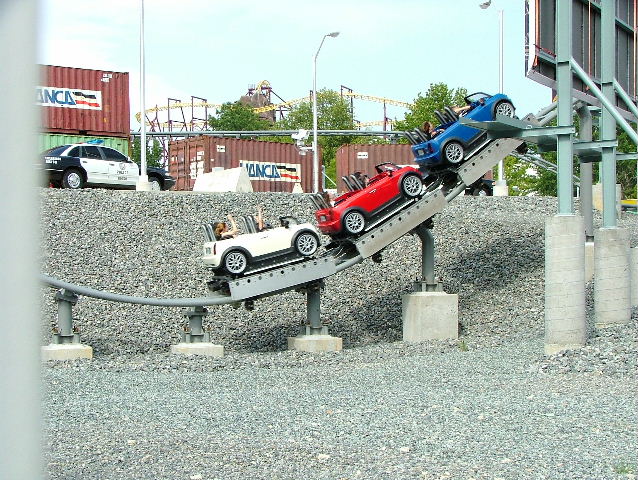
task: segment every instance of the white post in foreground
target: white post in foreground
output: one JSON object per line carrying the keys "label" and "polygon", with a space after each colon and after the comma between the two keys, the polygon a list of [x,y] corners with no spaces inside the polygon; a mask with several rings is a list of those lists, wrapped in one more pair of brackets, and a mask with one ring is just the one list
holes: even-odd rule
{"label": "white post in foreground", "polygon": [[34,101],[34,89],[38,81],[35,53],[36,49],[37,0],[8,0],[0,3],[0,90],[3,94],[3,113],[0,117],[0,143],[3,149],[3,160],[0,164],[0,173],[5,180],[0,191],[0,223],[5,234],[0,237],[0,302],[3,310],[0,316],[0,327],[4,340],[0,352],[0,478],[27,480],[42,478],[43,471],[41,445],[40,385],[41,381],[39,343],[40,322],[38,277],[38,192],[34,164],[38,157],[36,135],[38,129],[36,108]]}
{"label": "white post in foreground", "polygon": [[139,191],[150,191],[151,187],[148,180],[146,152],[146,134],[145,130],[146,126],[145,115],[145,58],[144,35],[144,0],[140,0],[140,103],[141,121],[140,156],[140,174],[136,188]]}

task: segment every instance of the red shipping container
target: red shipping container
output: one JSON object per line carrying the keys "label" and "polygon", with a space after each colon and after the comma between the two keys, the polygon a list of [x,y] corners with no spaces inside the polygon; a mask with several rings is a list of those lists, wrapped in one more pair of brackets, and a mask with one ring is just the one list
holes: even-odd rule
{"label": "red shipping container", "polygon": [[[407,144],[351,144],[340,147],[336,154],[336,162],[337,188],[340,193],[348,190],[343,181],[341,176],[347,176],[358,171],[366,175],[370,178],[376,174],[375,165],[386,162],[390,162],[400,165],[409,165],[418,166],[414,161],[414,156],[411,149],[411,145]],[[492,179],[492,172],[490,169],[483,178]]]}
{"label": "red shipping container", "polygon": [[337,150],[336,157],[336,161],[337,189],[340,193],[348,190],[341,178],[358,171],[366,175],[370,178],[377,174],[376,170],[374,169],[375,165],[386,162],[390,162],[400,165],[416,165],[411,149],[411,145],[405,144],[351,144],[349,145],[344,145]]}
{"label": "red shipping container", "polygon": [[175,190],[192,190],[198,174],[211,172],[217,168],[228,169],[244,166],[248,173],[254,191],[263,192],[292,192],[295,185],[299,183],[304,192],[311,192],[313,187],[312,152],[302,156],[295,145],[275,142],[205,136],[199,136],[171,142],[169,146],[169,172],[176,180]]}
{"label": "red shipping container", "polygon": [[36,103],[42,107],[42,131],[46,133],[54,133],[80,135],[125,137],[130,135],[129,73],[45,65],[41,69],[41,83],[36,89]]}

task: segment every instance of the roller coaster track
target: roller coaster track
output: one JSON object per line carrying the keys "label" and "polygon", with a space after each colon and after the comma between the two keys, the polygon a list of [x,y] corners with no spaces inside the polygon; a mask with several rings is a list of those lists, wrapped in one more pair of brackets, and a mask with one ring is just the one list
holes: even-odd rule
{"label": "roller coaster track", "polygon": [[[174,109],[187,108],[210,108],[218,110],[223,105],[218,103],[200,102],[195,103],[191,102],[176,102],[169,105],[159,106],[153,107],[145,110],[147,116]],[[412,103],[391,99],[384,97],[373,96],[350,91],[342,91],[341,95],[347,97],[368,101],[370,101],[407,108],[412,107]],[[252,109],[256,114],[277,110],[289,108],[300,103],[311,101],[311,96],[307,96],[280,103],[274,103]],[[259,92],[264,88],[271,88],[270,83],[266,80],[262,80],[252,91]],[[135,117],[138,122],[141,122],[141,112],[136,112]],[[378,124],[371,122],[366,122],[360,126],[368,126]],[[161,123],[155,123],[155,125],[168,126],[166,121]]]}

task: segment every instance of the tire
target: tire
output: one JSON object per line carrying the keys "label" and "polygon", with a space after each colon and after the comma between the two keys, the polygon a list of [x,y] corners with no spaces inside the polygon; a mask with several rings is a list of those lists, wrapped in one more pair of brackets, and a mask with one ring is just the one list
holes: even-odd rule
{"label": "tire", "polygon": [[448,162],[452,164],[457,164],[461,162],[464,158],[464,150],[462,145],[459,142],[453,141],[446,144],[443,150],[444,159]]}
{"label": "tire", "polygon": [[480,187],[475,187],[472,192],[472,196],[491,196],[492,194],[489,190],[489,188],[484,186]]}
{"label": "tire", "polygon": [[319,245],[319,240],[316,235],[310,232],[302,232],[296,237],[295,242],[295,249],[300,255],[305,257],[309,257],[315,254],[318,249]]}
{"label": "tire", "polygon": [[148,180],[149,182],[151,191],[161,191],[162,189],[160,181],[156,177],[152,177]]}
{"label": "tire", "polygon": [[494,112],[496,117],[497,113],[498,114],[510,117],[514,117],[515,113],[515,109],[512,103],[505,101],[500,101],[496,106]]}
{"label": "tire", "polygon": [[242,252],[238,250],[231,250],[224,258],[224,267],[227,272],[231,274],[238,275],[242,274],[246,269],[248,265],[248,260],[246,255]]}
{"label": "tire", "polygon": [[77,169],[72,168],[65,171],[62,178],[62,184],[63,188],[74,189],[79,189],[83,188],[84,184],[84,179],[82,173]]}
{"label": "tire", "polygon": [[355,210],[350,212],[349,212],[343,217],[342,222],[343,227],[344,231],[350,234],[356,234],[360,233],[364,230],[365,226],[365,218],[361,212]]}
{"label": "tire", "polygon": [[423,183],[421,179],[418,175],[412,174],[406,174],[401,180],[401,190],[404,196],[410,198],[414,198],[418,197],[421,193],[423,189]]}

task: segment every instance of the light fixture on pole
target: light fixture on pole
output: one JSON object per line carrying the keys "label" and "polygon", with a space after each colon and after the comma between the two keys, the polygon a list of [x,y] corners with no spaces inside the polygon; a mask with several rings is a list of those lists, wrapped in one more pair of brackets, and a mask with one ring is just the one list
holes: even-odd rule
{"label": "light fixture on pole", "polygon": [[148,181],[146,151],[146,134],[145,130],[146,126],[145,117],[145,58],[144,35],[144,0],[140,0],[140,98],[141,124],[140,147],[140,173],[136,187],[138,191],[150,191],[150,184]]}
{"label": "light fixture on pole", "polygon": [[313,192],[316,193],[319,191],[319,169],[317,133],[318,128],[317,125],[318,122],[317,117],[317,97],[316,76],[317,68],[316,70],[317,58],[326,37],[331,37],[336,38],[339,34],[339,32],[331,32],[331,33],[324,35],[317,51],[314,57],[313,66],[313,91],[312,89],[313,97],[313,142],[312,146],[313,154]]}

